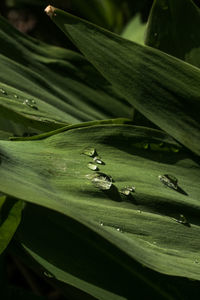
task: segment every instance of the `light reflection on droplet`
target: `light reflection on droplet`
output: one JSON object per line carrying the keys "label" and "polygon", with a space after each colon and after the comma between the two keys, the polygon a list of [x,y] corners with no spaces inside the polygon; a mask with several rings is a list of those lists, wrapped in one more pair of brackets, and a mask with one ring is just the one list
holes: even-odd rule
{"label": "light reflection on droplet", "polygon": [[88,168],[92,170],[93,171],[98,171],[98,167],[94,164],[92,163],[88,163]]}

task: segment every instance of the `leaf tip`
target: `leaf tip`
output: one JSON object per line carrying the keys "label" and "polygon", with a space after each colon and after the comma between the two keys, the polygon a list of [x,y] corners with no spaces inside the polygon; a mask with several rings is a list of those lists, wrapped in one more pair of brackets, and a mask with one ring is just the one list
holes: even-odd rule
{"label": "leaf tip", "polygon": [[49,5],[45,8],[44,12],[45,11],[47,15],[51,18],[56,15],[55,12],[55,7],[54,7],[50,5]]}

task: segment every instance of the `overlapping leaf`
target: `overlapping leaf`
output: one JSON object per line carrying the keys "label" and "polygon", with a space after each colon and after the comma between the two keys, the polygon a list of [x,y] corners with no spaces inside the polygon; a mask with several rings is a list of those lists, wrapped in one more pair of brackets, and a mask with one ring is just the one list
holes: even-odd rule
{"label": "overlapping leaf", "polygon": [[[2,17],[0,20],[0,40],[1,44],[0,57],[0,102],[1,130],[8,133],[14,129],[15,134],[26,132],[29,128],[36,128],[39,132],[55,129],[64,125],[84,121],[114,117],[130,117],[132,113],[129,105],[113,91],[111,86],[105,80],[81,55],[71,51],[47,45],[31,39],[23,35],[10,26]],[[17,128],[16,124],[21,124]],[[6,118],[6,122],[2,118]]]}
{"label": "overlapping leaf", "polygon": [[186,61],[200,68],[200,34],[199,30],[200,22],[200,12],[199,8],[195,5],[193,1],[189,0],[155,0],[149,19],[146,40],[146,44],[159,49],[170,54]]}
{"label": "overlapping leaf", "polygon": [[12,238],[21,220],[21,213],[23,208],[23,204],[22,201],[18,200],[18,201],[10,199],[8,201],[5,196],[0,195],[0,255],[1,255],[8,245]]}
{"label": "overlapping leaf", "polygon": [[200,103],[199,93],[200,71],[196,68],[162,52],[146,46],[142,46],[126,40],[112,33],[76,17],[50,6],[46,10],[53,20],[71,39],[88,59],[104,76],[114,87],[119,92],[137,109],[150,120],[163,129],[195,153],[200,155],[200,121],[199,117]]}
{"label": "overlapping leaf", "polygon": [[[200,280],[199,263],[200,258],[199,247],[199,215],[200,211],[199,184],[200,169],[198,164],[187,156],[174,141],[161,131],[128,125],[104,125],[74,128],[42,140],[13,142],[5,141],[0,141],[0,145],[2,161],[0,172],[1,179],[0,188],[3,192],[24,200],[44,206],[65,214],[69,217],[85,225],[136,261],[154,270],[167,274],[187,277]],[[85,155],[81,154],[86,147],[94,147],[106,165],[99,165],[100,171],[113,177],[113,189],[106,191],[101,191],[85,176],[94,173],[86,166],[93,159]],[[171,174],[177,177],[179,186],[177,191],[164,186],[157,176],[166,174]],[[129,197],[120,194],[118,190],[131,185],[136,186],[136,192]],[[62,280],[79,287],[79,274],[74,274],[75,278],[63,274]],[[179,219],[181,213],[186,217],[191,227],[185,226],[175,221]],[[93,288],[84,283],[81,287],[88,293],[92,293]],[[88,240],[89,236],[85,234],[84,239]],[[16,189],[9,189],[14,185]],[[139,270],[137,276],[141,277]]]}
{"label": "overlapping leaf", "polygon": [[140,14],[138,14],[131,19],[124,29],[122,33],[122,35],[123,37],[132,41],[140,44],[144,44],[145,34],[146,27],[146,23],[142,23],[142,22]]}

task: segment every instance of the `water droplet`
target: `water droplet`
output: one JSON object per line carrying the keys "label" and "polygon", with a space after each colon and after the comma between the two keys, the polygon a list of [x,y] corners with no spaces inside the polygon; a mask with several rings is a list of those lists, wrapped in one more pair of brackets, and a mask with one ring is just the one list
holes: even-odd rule
{"label": "water droplet", "polygon": [[104,224],[101,220],[100,225],[100,226],[104,226]]}
{"label": "water droplet", "polygon": [[121,229],[119,227],[115,229],[118,230],[116,231],[121,232]]}
{"label": "water droplet", "polygon": [[98,171],[98,167],[94,164],[92,163],[88,163],[88,168],[94,171]]}
{"label": "water droplet", "polygon": [[15,94],[14,97],[14,98],[18,99],[19,97],[19,96]]}
{"label": "water droplet", "polygon": [[158,35],[157,31],[156,33],[155,31],[154,36],[157,37]]}
{"label": "water droplet", "polygon": [[133,192],[135,192],[135,187],[133,186],[129,187],[126,187],[121,189],[120,192],[120,193],[125,195],[128,196]]}
{"label": "water droplet", "polygon": [[7,95],[7,92],[2,88],[0,88],[0,92],[5,95]]}
{"label": "water droplet", "polygon": [[194,263],[199,264],[199,260],[197,258],[196,260],[195,258]]}
{"label": "water droplet", "polygon": [[179,219],[175,219],[173,218],[175,221],[186,226],[190,227],[190,224],[186,218],[183,214],[180,214]]}
{"label": "water droplet", "polygon": [[153,244],[156,245],[158,243],[154,241]]}
{"label": "water droplet", "polygon": [[54,275],[51,273],[47,271],[44,271],[43,273],[46,277],[50,278],[54,278]]}
{"label": "water droplet", "polygon": [[137,212],[142,213],[142,211],[141,210],[137,210]]}
{"label": "water droplet", "polygon": [[112,184],[112,178],[109,176],[103,173],[97,173],[93,176],[92,181],[92,182],[94,185],[102,190],[109,190],[111,188]]}
{"label": "water droplet", "polygon": [[178,181],[176,177],[172,175],[166,174],[164,175],[159,175],[158,177],[163,184],[173,189],[176,189],[177,191],[178,185]]}
{"label": "water droplet", "polygon": [[131,193],[131,191],[126,188],[124,188],[120,190],[120,193],[124,195],[129,196]]}
{"label": "water droplet", "polygon": [[36,104],[35,100],[25,99],[23,103],[24,104],[32,108],[33,109],[38,110],[37,106],[34,104]]}
{"label": "water droplet", "polygon": [[82,154],[92,157],[94,156],[96,152],[95,148],[87,147],[89,148],[85,148],[82,153]]}
{"label": "water droplet", "polygon": [[96,162],[95,163],[103,165],[101,164],[105,164],[104,163],[101,159],[101,158],[97,156],[96,156],[92,159]]}

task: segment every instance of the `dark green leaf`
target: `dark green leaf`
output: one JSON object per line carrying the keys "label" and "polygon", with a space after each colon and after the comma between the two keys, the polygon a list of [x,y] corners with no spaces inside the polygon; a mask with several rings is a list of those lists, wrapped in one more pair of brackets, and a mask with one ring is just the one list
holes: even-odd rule
{"label": "dark green leaf", "polygon": [[1,130],[8,133],[14,129],[14,134],[23,133],[30,127],[32,133],[36,127],[37,132],[52,130],[63,126],[67,124],[98,119],[103,119],[111,117],[131,117],[132,113],[129,104],[115,93],[110,85],[81,55],[71,51],[47,45],[32,39],[20,33],[9,25],[2,17],[0,20],[0,41],[1,45],[0,56],[0,115],[7,120],[0,121]]}
{"label": "dark green leaf", "polygon": [[10,242],[21,220],[21,214],[23,207],[23,202],[19,200],[6,199],[6,196],[0,196],[0,255],[4,251]]}
{"label": "dark green leaf", "polygon": [[[200,259],[198,255],[199,243],[199,195],[200,191],[199,182],[200,170],[199,165],[185,154],[174,141],[161,131],[128,125],[98,125],[94,126],[82,127],[63,132],[42,140],[10,142],[0,140],[2,163],[0,169],[0,190],[15,197],[47,207],[65,214],[84,224],[111,242],[133,258],[148,267],[166,274],[189,277],[195,279],[200,279],[199,267],[198,263]],[[93,159],[83,154],[85,147],[94,147],[106,165],[98,165],[101,172],[112,176],[114,182],[111,190],[103,191],[98,188],[85,176],[89,174],[95,174],[86,166]],[[158,175],[171,174],[178,178],[178,190],[167,187],[159,180]],[[134,185],[137,191],[130,197],[125,197],[119,193],[120,189]],[[190,228],[177,222],[180,214],[184,215],[192,226]],[[163,233],[168,232],[167,238]],[[16,186],[12,190],[10,186]]]}
{"label": "dark green leaf", "polygon": [[115,88],[119,92],[138,110],[154,123],[167,132],[195,153],[200,155],[200,120],[199,116],[200,106],[199,88],[200,76],[200,70],[175,58],[155,49],[146,46],[142,46],[122,38],[112,33],[76,17],[50,6],[45,10],[52,18],[55,23],[65,32],[84,54],[87,58],[104,76]]}
{"label": "dark green leaf", "polygon": [[199,8],[195,5],[193,1],[189,0],[155,0],[152,9],[149,19],[146,40],[146,44],[153,47],[161,50],[179,58],[188,62],[200,68],[200,33],[199,29],[200,25],[200,12]]}

